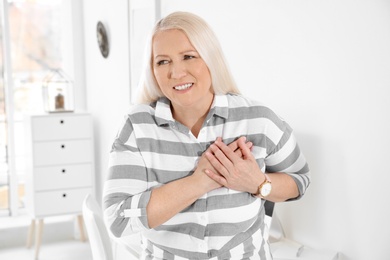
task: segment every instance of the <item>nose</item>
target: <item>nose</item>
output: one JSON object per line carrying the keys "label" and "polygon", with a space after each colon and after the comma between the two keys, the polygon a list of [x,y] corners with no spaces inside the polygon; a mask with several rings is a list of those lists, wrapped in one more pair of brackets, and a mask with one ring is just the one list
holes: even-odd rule
{"label": "nose", "polygon": [[187,71],[184,65],[180,62],[175,62],[177,63],[172,63],[170,69],[170,77],[175,79],[179,79],[185,77],[183,76],[187,75]]}

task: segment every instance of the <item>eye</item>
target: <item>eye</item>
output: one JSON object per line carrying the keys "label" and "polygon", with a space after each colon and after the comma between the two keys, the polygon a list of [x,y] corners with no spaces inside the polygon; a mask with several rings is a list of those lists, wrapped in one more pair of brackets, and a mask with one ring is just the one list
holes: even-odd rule
{"label": "eye", "polygon": [[156,64],[159,66],[164,65],[169,63],[169,61],[167,60],[159,60],[161,61],[157,61]]}
{"label": "eye", "polygon": [[195,56],[191,55],[184,55],[184,60],[187,60],[195,58]]}

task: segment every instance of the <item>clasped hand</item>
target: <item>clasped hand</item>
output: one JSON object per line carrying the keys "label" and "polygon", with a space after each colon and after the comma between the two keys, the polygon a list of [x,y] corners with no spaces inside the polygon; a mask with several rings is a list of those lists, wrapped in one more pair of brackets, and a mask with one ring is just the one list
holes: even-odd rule
{"label": "clasped hand", "polygon": [[246,137],[240,137],[239,139],[227,145],[219,138],[207,149],[201,159],[201,161],[206,158],[208,162],[204,166],[204,172],[210,178],[220,185],[217,186],[223,186],[230,189],[252,193],[256,193],[258,185],[261,183],[262,179],[261,171],[251,151],[253,144],[250,142],[246,142]]}

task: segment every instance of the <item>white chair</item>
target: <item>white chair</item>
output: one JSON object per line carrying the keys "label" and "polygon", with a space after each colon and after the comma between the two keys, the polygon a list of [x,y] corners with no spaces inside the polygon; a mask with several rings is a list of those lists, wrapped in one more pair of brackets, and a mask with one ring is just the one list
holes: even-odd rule
{"label": "white chair", "polygon": [[[87,232],[89,239],[90,246],[92,251],[93,260],[110,260],[122,258],[117,256],[117,242],[116,240],[113,248],[112,242],[104,222],[102,215],[102,211],[96,200],[89,194],[85,198],[83,204],[83,216]],[[132,260],[139,259],[139,255],[138,251],[131,247],[130,245],[121,244],[124,248],[125,254],[124,259]]]}
{"label": "white chair", "polygon": [[101,209],[94,198],[90,194],[84,199],[83,206],[83,216],[88,236],[93,258],[95,260],[114,260],[113,252],[110,238],[102,217],[102,213]]}

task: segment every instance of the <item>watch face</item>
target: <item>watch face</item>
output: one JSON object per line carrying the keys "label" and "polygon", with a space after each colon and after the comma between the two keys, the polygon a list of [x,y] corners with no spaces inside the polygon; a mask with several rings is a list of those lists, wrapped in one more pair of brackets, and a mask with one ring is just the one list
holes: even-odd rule
{"label": "watch face", "polygon": [[261,196],[265,197],[269,195],[271,191],[272,188],[271,183],[265,183],[261,188],[260,195],[261,193]]}

